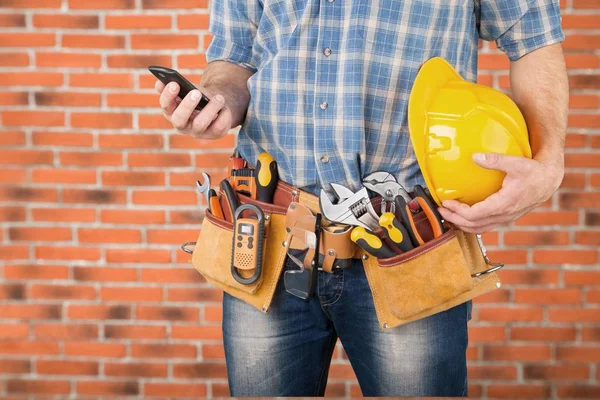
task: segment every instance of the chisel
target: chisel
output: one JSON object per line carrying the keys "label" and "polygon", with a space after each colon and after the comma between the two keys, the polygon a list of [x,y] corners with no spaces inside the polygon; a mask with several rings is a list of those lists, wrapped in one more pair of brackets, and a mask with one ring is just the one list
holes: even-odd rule
{"label": "chisel", "polygon": [[388,258],[398,255],[393,251],[372,232],[361,226],[356,226],[351,233],[351,240],[361,248],[377,258]]}
{"label": "chisel", "polygon": [[277,185],[278,176],[277,163],[269,153],[263,152],[258,157],[256,169],[257,173],[255,174],[256,180],[256,186],[257,200],[268,203],[272,203],[275,189]]}
{"label": "chisel", "polygon": [[406,229],[398,220],[392,212],[387,212],[382,214],[379,220],[380,225],[383,229],[384,234],[389,238],[396,248],[403,252],[407,252],[413,248],[412,242]]}

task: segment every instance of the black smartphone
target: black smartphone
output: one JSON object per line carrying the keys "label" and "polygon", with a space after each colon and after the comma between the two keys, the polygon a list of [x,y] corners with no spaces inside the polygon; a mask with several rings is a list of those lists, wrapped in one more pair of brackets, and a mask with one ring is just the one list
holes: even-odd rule
{"label": "black smartphone", "polygon": [[[175,70],[169,68],[158,66],[150,66],[148,68],[150,72],[164,84],[167,85],[171,82],[176,82],[180,86],[180,90],[178,94],[178,98],[182,99],[191,91],[198,88],[195,86],[179,73]],[[201,93],[201,98],[198,104],[195,108],[198,111],[204,108],[209,101],[208,97]]]}

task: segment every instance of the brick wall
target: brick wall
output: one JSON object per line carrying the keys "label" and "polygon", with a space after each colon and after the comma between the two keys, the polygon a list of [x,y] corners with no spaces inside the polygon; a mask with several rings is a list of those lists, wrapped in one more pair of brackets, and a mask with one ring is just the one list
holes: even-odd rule
{"label": "brick wall", "polygon": [[[175,134],[161,114],[147,64],[173,66],[197,83],[206,61],[203,52],[209,42],[207,0],[0,0],[0,325],[0,398],[41,398],[47,395],[174,397],[224,396],[228,393],[220,327],[220,291],[207,285],[188,263],[178,245],[196,238],[204,207],[193,185],[200,171],[210,172],[215,181],[223,177],[235,135],[216,141],[199,141]],[[477,299],[470,328],[469,373],[472,398],[600,398],[600,272],[598,268],[600,235],[600,4],[597,0],[563,0],[565,41],[572,93],[566,156],[567,173],[561,188],[545,205],[508,228],[485,236],[492,258],[510,264],[501,274],[504,288]],[[480,59],[480,82],[508,90],[508,60],[493,47],[485,44]],[[340,346],[334,356],[327,394],[331,396],[359,396],[361,392]]]}

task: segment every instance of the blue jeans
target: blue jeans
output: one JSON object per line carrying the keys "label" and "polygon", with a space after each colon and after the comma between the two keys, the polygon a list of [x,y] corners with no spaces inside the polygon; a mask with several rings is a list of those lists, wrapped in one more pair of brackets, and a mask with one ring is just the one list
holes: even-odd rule
{"label": "blue jeans", "polygon": [[223,301],[223,326],[225,351],[231,396],[322,396],[325,390],[331,358],[338,336],[353,368],[364,396],[467,396],[466,350],[468,342],[467,323],[470,318],[471,305],[470,301],[429,317],[385,331],[379,328],[369,286],[361,262],[357,259],[350,268],[329,274],[320,270],[314,297],[309,303],[287,293],[280,278],[270,311],[266,314],[225,293]]}

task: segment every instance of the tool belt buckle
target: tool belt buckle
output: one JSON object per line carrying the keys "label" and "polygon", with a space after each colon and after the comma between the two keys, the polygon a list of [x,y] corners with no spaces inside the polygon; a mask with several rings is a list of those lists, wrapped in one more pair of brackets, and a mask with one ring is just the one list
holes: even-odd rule
{"label": "tool belt buckle", "polygon": [[496,271],[504,267],[504,263],[495,263],[491,262],[487,256],[487,251],[482,241],[481,234],[476,235],[477,242],[483,257],[487,265],[491,267],[486,270],[481,271],[471,275],[471,277],[477,278],[488,274]]}

